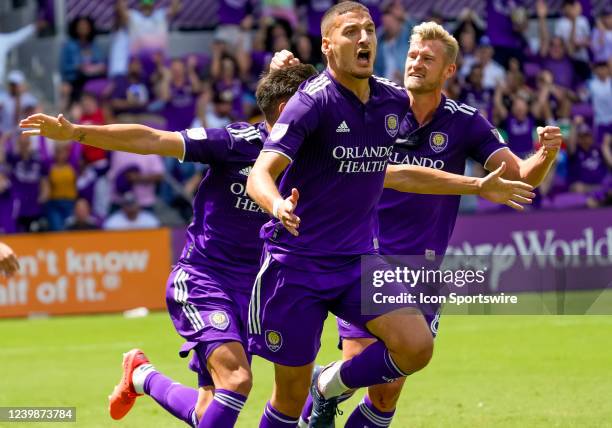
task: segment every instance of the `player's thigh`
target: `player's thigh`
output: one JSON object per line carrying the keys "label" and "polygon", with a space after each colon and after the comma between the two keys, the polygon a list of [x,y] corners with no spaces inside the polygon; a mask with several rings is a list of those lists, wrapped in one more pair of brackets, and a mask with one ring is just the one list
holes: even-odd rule
{"label": "player's thigh", "polygon": [[313,362],[320,348],[320,339],[327,314],[327,304],[317,289],[311,285],[315,280],[309,272],[299,271],[268,258],[264,263],[255,283],[251,298],[248,321],[249,352],[260,356],[276,364],[294,367],[303,366]]}
{"label": "player's thigh", "polygon": [[338,348],[342,351],[343,360],[347,360],[359,354],[368,346],[378,340],[364,327],[356,325],[337,317],[337,326],[339,338]]}

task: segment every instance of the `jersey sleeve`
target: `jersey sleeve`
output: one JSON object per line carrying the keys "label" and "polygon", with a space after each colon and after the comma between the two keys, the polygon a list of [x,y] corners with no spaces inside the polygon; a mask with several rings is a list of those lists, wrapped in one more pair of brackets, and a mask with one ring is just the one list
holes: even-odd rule
{"label": "jersey sleeve", "polygon": [[194,162],[198,162],[206,164],[211,164],[221,162],[227,158],[232,143],[231,138],[228,132],[225,128],[192,128],[180,132],[184,145],[184,155],[181,161]]}
{"label": "jersey sleeve", "polygon": [[319,111],[314,100],[310,97],[302,92],[298,92],[289,100],[279,118],[273,127],[262,149],[263,152],[276,152],[286,157],[292,161],[305,139],[314,131],[318,124],[319,120]]}
{"label": "jersey sleeve", "polygon": [[469,136],[470,141],[469,150],[470,156],[479,163],[484,166],[490,157],[499,150],[508,149],[507,144],[497,129],[479,113],[473,116],[472,122],[469,128],[470,131]]}

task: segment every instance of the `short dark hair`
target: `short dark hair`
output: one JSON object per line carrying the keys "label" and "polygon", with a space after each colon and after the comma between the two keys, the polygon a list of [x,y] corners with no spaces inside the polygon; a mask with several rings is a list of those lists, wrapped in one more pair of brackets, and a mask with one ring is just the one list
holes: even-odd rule
{"label": "short dark hair", "polygon": [[279,117],[278,106],[283,102],[287,101],[290,97],[294,95],[301,83],[318,73],[314,66],[307,64],[298,64],[281,69],[271,71],[263,76],[259,81],[256,92],[256,100],[259,107],[263,113],[265,118],[268,123],[274,123]]}
{"label": "short dark hair", "polygon": [[328,9],[324,15],[321,21],[321,33],[322,37],[327,37],[333,26],[334,20],[337,16],[345,14],[353,11],[358,9],[366,12],[369,14],[368,8],[362,4],[354,1],[345,1],[337,4]]}

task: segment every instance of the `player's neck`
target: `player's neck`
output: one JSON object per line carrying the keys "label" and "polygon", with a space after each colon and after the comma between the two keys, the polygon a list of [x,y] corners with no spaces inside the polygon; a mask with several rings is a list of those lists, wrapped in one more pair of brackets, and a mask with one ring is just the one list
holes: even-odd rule
{"label": "player's neck", "polygon": [[410,105],[415,118],[420,125],[423,125],[431,120],[440,103],[442,98],[441,91],[437,91],[418,94],[408,91],[410,100]]}
{"label": "player's neck", "polygon": [[369,100],[370,94],[369,78],[359,79],[351,76],[347,73],[340,72],[331,68],[328,68],[329,72],[336,81],[354,94],[361,102],[365,104]]}

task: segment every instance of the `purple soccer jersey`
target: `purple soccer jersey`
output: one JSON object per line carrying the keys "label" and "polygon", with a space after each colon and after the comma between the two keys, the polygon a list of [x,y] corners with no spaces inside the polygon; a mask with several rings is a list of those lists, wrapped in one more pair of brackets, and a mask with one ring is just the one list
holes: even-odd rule
{"label": "purple soccer jersey", "polygon": [[197,94],[189,83],[187,81],[183,86],[179,87],[172,85],[170,86],[171,96],[164,109],[164,116],[167,121],[167,129],[173,131],[183,130],[189,127],[195,116]]}
{"label": "purple soccer jersey", "polygon": [[330,73],[326,71],[304,83],[296,95],[290,99],[264,145],[263,151],[277,152],[292,160],[279,186],[281,194],[287,196],[294,187],[301,193],[295,213],[302,219],[298,237],[292,236],[275,218],[262,228],[262,235],[267,241],[268,252],[279,262],[306,270],[319,270],[340,266],[363,254],[375,253],[373,234],[376,224],[376,206],[382,191],[386,167],[399,126],[399,119],[409,110],[406,90],[385,79],[374,77],[370,79],[370,100],[364,105],[354,94],[334,80]]}
{"label": "purple soccer jersey", "polygon": [[244,18],[249,14],[252,13],[253,7],[253,0],[222,0],[218,2],[219,6],[218,13],[218,23],[221,25],[239,25]]}
{"label": "purple soccer jersey", "polygon": [[48,176],[48,167],[34,151],[29,159],[24,159],[19,156],[8,154],[6,159],[12,168],[12,175],[11,180],[15,198],[19,204],[18,217],[35,217],[42,214],[42,208],[39,202],[40,184],[41,180]]}
{"label": "purple soccer jersey", "polygon": [[535,122],[532,117],[528,116],[523,120],[520,120],[511,114],[505,122],[503,126],[508,135],[508,144],[511,150],[520,157],[523,158],[533,151],[534,146],[533,141],[533,131],[535,128]]}
{"label": "purple soccer jersey", "polygon": [[[259,229],[270,218],[246,193],[246,181],[267,134],[265,124],[261,123],[254,126],[246,123],[234,123],[223,129],[213,129],[195,128],[180,132],[186,145],[184,161],[192,161],[206,163],[211,165],[202,181],[194,198],[194,215],[192,223],[187,227],[187,240],[179,262],[188,266],[204,266],[239,272],[254,276],[258,269],[262,246],[262,242],[259,238]],[[252,283],[230,283],[226,286],[250,290]]]}
{"label": "purple soccer jersey", "polygon": [[610,175],[603,155],[599,147],[591,146],[587,151],[578,146],[575,152],[569,159],[569,177],[571,182],[580,182],[594,185],[603,183],[607,175]]}
{"label": "purple soccer jersey", "polygon": [[524,5],[525,1],[515,0],[487,0],[486,4],[487,34],[493,46],[499,46],[517,49],[521,47],[521,43],[520,36],[514,30],[510,14],[514,8]]}
{"label": "purple soccer jersey", "polygon": [[[462,175],[465,169],[466,159],[470,157],[484,165],[490,156],[497,151],[508,148],[497,130],[472,107],[458,103],[443,96],[442,100],[430,122],[420,128],[411,112],[407,114],[401,124],[399,137],[390,160],[390,164],[408,164],[424,166]],[[384,189],[378,208],[380,226],[379,233],[380,253],[390,255],[411,255],[444,254],[455,224],[460,200],[460,196],[444,195],[424,195],[398,192],[391,189]]]}

